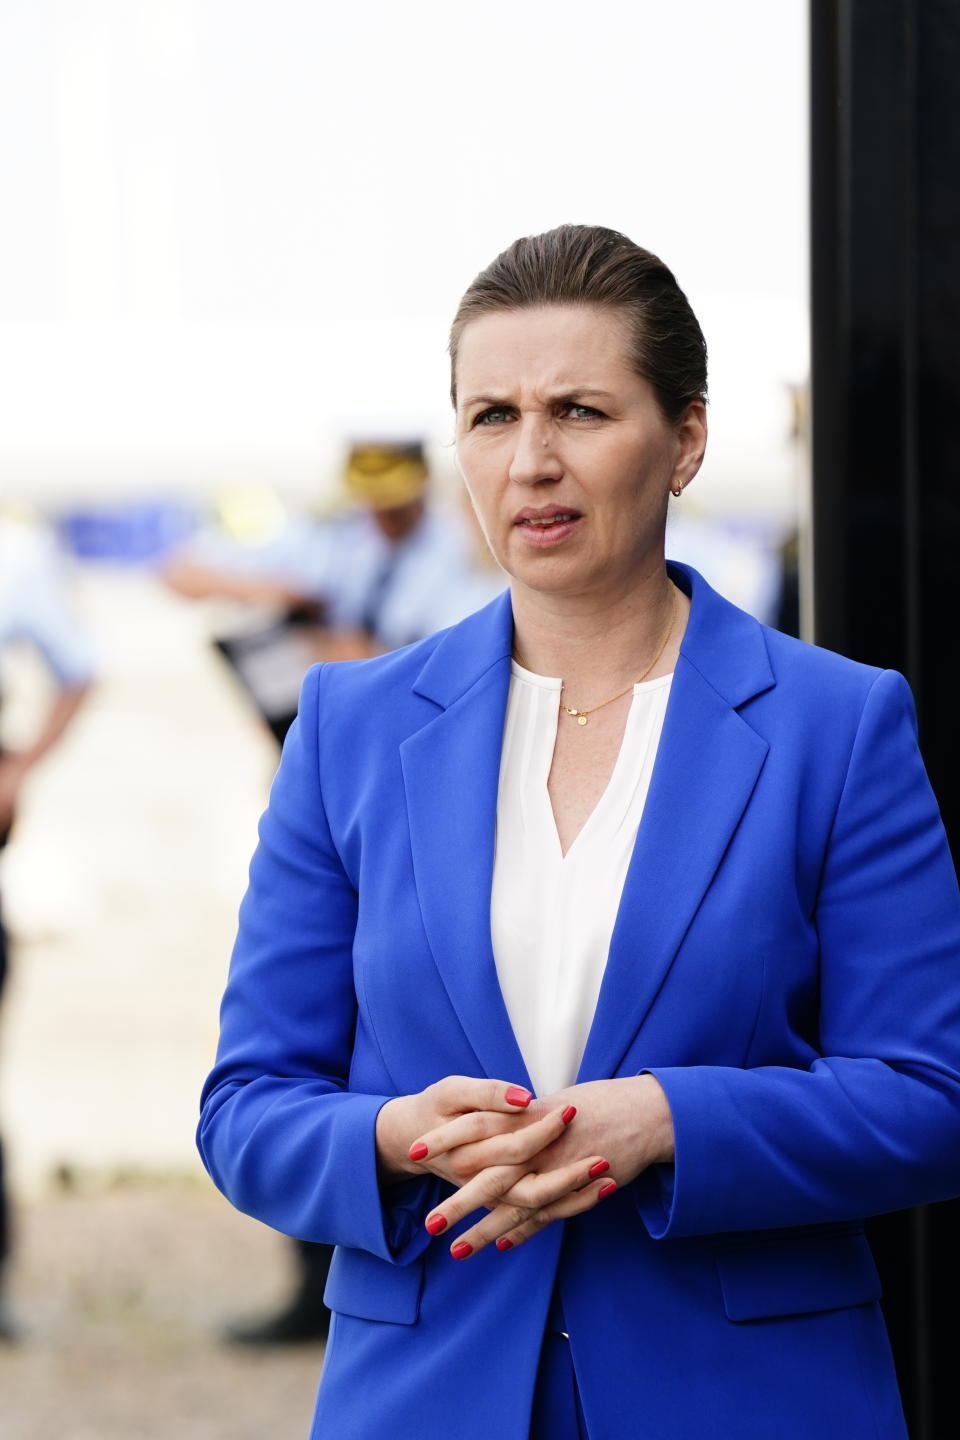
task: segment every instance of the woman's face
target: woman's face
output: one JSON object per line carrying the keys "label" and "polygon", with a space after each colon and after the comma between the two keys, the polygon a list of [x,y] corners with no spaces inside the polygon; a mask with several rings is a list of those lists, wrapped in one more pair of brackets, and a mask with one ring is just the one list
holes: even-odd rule
{"label": "woman's face", "polygon": [[688,484],[699,468],[706,439],[705,406],[696,401],[676,427],[664,420],[652,388],[629,365],[627,321],[622,313],[588,306],[556,305],[485,315],[469,323],[461,334],[457,365],[457,451],[459,464],[489,546],[503,569],[520,584],[548,593],[597,596],[623,594],[662,565],[667,498],[672,487]]}

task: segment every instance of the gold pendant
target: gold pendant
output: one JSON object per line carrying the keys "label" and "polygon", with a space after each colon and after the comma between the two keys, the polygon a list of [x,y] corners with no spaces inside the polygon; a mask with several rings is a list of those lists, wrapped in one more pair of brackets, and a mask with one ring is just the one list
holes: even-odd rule
{"label": "gold pendant", "polygon": [[578,724],[582,726],[587,724],[587,713],[579,711],[576,707],[571,707],[563,705],[562,708],[571,718],[575,718]]}

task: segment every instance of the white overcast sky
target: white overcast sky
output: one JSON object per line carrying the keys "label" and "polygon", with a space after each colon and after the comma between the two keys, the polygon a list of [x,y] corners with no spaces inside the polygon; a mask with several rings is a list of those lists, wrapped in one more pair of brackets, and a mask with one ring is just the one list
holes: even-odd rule
{"label": "white overcast sky", "polygon": [[805,379],[807,364],[806,5],[800,0],[592,0],[519,0],[501,7],[448,0],[358,0],[333,6],[322,0],[1,0],[0,18],[0,488],[42,495],[134,493],[248,477],[306,489],[322,482],[345,429],[421,427],[437,439],[447,434],[445,331],[459,295],[475,272],[516,236],[567,221],[611,224],[662,255],[678,275],[703,323],[712,355],[712,450],[706,469],[721,493],[751,487],[761,509],[778,504],[791,488],[785,385]]}

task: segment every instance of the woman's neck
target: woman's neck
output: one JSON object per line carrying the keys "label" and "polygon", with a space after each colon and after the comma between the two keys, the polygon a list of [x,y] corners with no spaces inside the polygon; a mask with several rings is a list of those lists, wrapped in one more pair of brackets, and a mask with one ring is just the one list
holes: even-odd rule
{"label": "woman's neck", "polygon": [[664,569],[657,570],[615,602],[607,598],[601,603],[588,596],[556,596],[514,585],[512,591],[515,631],[515,655],[526,668],[540,674],[562,678],[587,704],[601,691],[630,683],[650,668],[646,678],[654,679],[673,670],[689,607],[686,597],[671,583]]}

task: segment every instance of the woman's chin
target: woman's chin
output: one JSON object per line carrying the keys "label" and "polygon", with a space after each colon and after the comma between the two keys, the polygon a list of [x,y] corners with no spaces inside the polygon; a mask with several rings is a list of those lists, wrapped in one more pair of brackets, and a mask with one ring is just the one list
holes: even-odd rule
{"label": "woman's chin", "polygon": [[587,596],[600,597],[606,588],[603,575],[589,572],[579,565],[563,565],[554,561],[554,563],[534,564],[515,564],[507,571],[512,583],[529,591],[546,596],[575,598]]}

